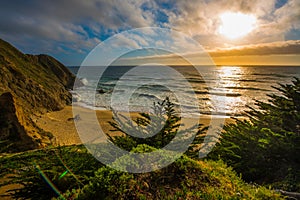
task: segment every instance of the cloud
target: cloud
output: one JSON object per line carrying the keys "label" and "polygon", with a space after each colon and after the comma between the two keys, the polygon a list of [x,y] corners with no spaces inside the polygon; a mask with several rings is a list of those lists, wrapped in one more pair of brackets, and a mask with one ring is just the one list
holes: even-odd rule
{"label": "cloud", "polygon": [[[252,44],[269,43],[279,41],[284,41],[288,33],[297,33],[300,29],[300,0],[288,0],[278,6],[278,0],[206,0],[191,1],[171,0],[91,0],[87,1],[77,0],[46,0],[42,1],[36,0],[20,1],[3,0],[0,6],[0,37],[12,43],[27,53],[46,53],[61,56],[64,60],[67,54],[75,57],[79,54],[84,56],[100,42],[121,31],[134,28],[154,26],[171,28],[189,35],[196,40],[208,50],[212,50],[217,47],[221,48],[239,46],[245,46]],[[220,22],[219,15],[228,11],[254,14],[257,18],[258,28],[240,40],[229,40],[218,33]],[[145,40],[143,37],[135,36],[135,38],[122,38],[125,44],[130,43],[132,39],[136,41],[130,45],[134,47],[147,45],[150,41],[164,46],[163,42]],[[182,41],[171,34],[175,46],[180,46]],[[187,50],[195,47],[186,45]]]}
{"label": "cloud", "polygon": [[[300,29],[300,0],[288,0],[287,3],[276,9],[276,0],[260,1],[262,0],[254,0],[250,1],[246,0],[203,0],[196,3],[193,1],[177,1],[174,9],[166,11],[169,17],[169,26],[188,34],[205,46],[209,48],[216,46],[223,47],[227,45],[235,46],[236,45],[240,45],[264,43],[284,40],[287,33],[296,29]],[[225,12],[241,12],[247,14],[252,14],[256,16],[257,20],[257,28],[245,37],[239,40],[230,40],[217,33],[221,22],[219,16]]]}
{"label": "cloud", "polygon": [[133,39],[126,37],[123,35],[117,35],[116,38],[112,44],[113,47],[116,48],[121,48],[125,47],[131,49],[136,49],[140,48],[140,47],[137,41]]}
{"label": "cloud", "polygon": [[191,65],[183,59],[187,59],[192,62],[192,64],[207,65],[207,64],[211,65],[212,64],[209,58],[209,56],[218,64],[225,65],[229,63],[237,65],[242,64],[256,64],[261,63],[268,64],[272,63],[273,65],[280,64],[284,65],[285,64],[290,63],[299,65],[300,43],[300,39],[295,41],[285,41],[269,43],[255,45],[251,45],[241,46],[233,48],[226,48],[205,52],[201,51],[197,52],[189,52],[179,55],[172,53],[166,53],[124,58],[120,59],[120,63],[131,64],[138,64],[149,63],[153,62],[172,65],[172,64],[179,65]]}
{"label": "cloud", "polygon": [[[89,50],[97,44],[103,35],[111,35],[122,29],[149,26],[155,24],[150,11],[144,11],[141,7],[144,1],[134,1],[126,0],[122,1],[112,0],[113,1],[99,0],[84,1],[78,0],[71,1],[63,0],[60,1],[56,0],[51,1],[47,0],[42,2],[37,0],[21,1],[16,1],[2,1],[0,11],[0,37],[6,39],[15,43],[22,44],[26,41],[34,42],[38,46],[46,41],[52,43],[52,47],[47,51],[56,50],[55,46],[60,45],[68,47],[72,50],[77,51],[79,47],[82,50]],[[24,44],[25,49],[30,44]]]}
{"label": "cloud", "polygon": [[300,29],[300,1],[298,0],[290,0],[282,7],[275,11],[275,14],[277,23],[275,26],[279,29],[283,29],[286,31],[288,31],[292,29]]}
{"label": "cloud", "polygon": [[258,0],[254,0],[250,1],[246,0],[203,0],[196,3],[193,1],[177,1],[176,6],[176,12],[172,11],[169,13],[170,19],[170,24],[179,30],[188,33],[192,35],[199,35],[216,34],[218,28],[220,23],[219,15],[224,12],[242,12],[248,14],[254,13],[258,17],[263,17],[272,13],[275,4],[275,0],[264,1]]}
{"label": "cloud", "polygon": [[290,41],[283,41],[279,42],[267,43],[255,45],[249,45],[226,49],[220,49],[212,51],[209,52],[211,56],[215,57],[226,56],[235,56],[256,55],[262,55],[291,54],[300,54],[300,40],[292,40]]}

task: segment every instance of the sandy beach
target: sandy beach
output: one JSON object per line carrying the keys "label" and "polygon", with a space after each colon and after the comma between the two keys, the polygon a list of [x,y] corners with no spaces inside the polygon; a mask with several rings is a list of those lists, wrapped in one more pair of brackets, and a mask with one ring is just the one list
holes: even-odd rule
{"label": "sandy beach", "polygon": [[[54,144],[60,145],[64,145],[81,144],[82,142],[80,138],[74,123],[72,106],[66,106],[65,108],[59,111],[51,112],[45,114],[35,119],[38,126],[46,131],[50,132],[54,135],[55,139],[53,140]],[[112,118],[112,112],[107,110],[98,110],[96,111],[89,109],[81,107],[76,107],[76,110],[80,112],[82,116],[86,114],[91,114],[91,112],[95,112],[100,126],[104,133],[108,133],[114,135],[121,133],[115,132],[111,132],[112,128],[109,123],[109,121],[113,121]],[[205,126],[210,125],[212,119],[208,116],[204,116],[200,118],[199,122]],[[138,116],[138,113],[130,113],[132,120]],[[234,119],[226,118],[225,123],[233,122]],[[89,126],[89,122],[86,122],[87,126]]]}
{"label": "sandy beach", "polygon": [[[51,112],[45,114],[40,116],[36,121],[37,125],[41,128],[52,133],[54,135],[55,139],[54,143],[58,145],[63,145],[82,144],[81,140],[77,132],[73,118],[72,106],[66,106],[65,108],[59,111]],[[98,118],[98,120],[104,132],[108,132],[111,128],[108,122],[112,120],[112,111],[96,111]],[[86,113],[94,112],[95,111],[85,108],[77,107],[81,112]]]}

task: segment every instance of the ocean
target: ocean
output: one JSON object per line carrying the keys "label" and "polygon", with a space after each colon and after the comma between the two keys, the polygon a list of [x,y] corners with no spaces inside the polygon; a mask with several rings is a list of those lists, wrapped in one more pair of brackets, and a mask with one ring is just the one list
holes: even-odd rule
{"label": "ocean", "polygon": [[[300,67],[292,66],[200,66],[195,68],[190,66],[174,66],[170,67],[162,66],[144,66],[140,67],[126,66],[111,66],[107,68],[101,67],[82,67],[79,72],[79,67],[68,67],[72,72],[82,79],[85,85],[74,92],[76,97],[77,105],[99,110],[112,109],[119,111],[146,112],[150,112],[154,102],[159,102],[169,97],[174,104],[178,112],[183,112],[186,116],[203,115],[215,115],[227,117],[238,117],[243,116],[245,111],[249,110],[248,106],[255,108],[255,100],[268,101],[268,94],[281,94],[273,87],[280,86],[277,84],[287,84],[292,82],[294,76],[300,78]],[[100,77],[99,71],[103,72]]]}

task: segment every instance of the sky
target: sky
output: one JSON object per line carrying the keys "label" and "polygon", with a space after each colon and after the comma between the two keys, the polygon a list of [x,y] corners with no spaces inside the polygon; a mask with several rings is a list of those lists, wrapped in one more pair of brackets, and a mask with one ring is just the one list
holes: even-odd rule
{"label": "sky", "polygon": [[[87,1],[77,0],[29,0],[25,1],[19,0],[2,0],[0,10],[0,38],[9,42],[25,53],[32,54],[47,54],[54,57],[67,66],[79,66],[90,52],[100,43],[106,42],[110,38],[120,33],[115,50],[123,44],[134,46],[135,49],[143,48],[151,43],[155,44],[159,47],[169,46],[165,42],[179,43],[186,51],[186,55],[190,52],[187,44],[177,38],[175,34],[168,34],[173,40],[158,38],[144,39],[145,35],[136,34],[135,37],[125,37],[122,33],[131,29],[147,27],[156,27],[170,29],[183,34],[195,41],[211,56],[215,64],[222,65],[300,65],[300,0],[294,0],[192,0],[184,1],[168,0],[91,0]],[[157,62],[165,62],[171,64],[181,64],[173,54],[153,54],[147,53],[133,54],[126,60],[152,60],[155,56]]]}

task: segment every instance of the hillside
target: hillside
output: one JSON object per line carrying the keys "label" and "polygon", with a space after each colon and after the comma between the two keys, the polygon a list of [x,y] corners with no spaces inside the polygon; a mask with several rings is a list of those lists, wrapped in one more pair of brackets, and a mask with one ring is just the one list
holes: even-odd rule
{"label": "hillside", "polygon": [[59,110],[71,103],[71,95],[69,91],[72,88],[75,77],[65,66],[50,56],[44,55],[28,55],[24,54],[8,43],[0,39],[0,103],[1,101],[0,112],[1,116],[0,121],[0,141],[2,141],[0,147],[0,152],[20,151],[44,146],[51,142],[51,134],[44,131],[35,124],[34,119],[42,113]]}
{"label": "hillside", "polygon": [[[13,198],[20,199],[52,199],[56,197],[59,199],[283,199],[278,193],[260,186],[245,183],[233,170],[220,161],[197,161],[183,156],[167,167],[153,172],[137,174],[118,171],[102,165],[89,153],[85,147],[81,145],[76,146],[65,146],[31,151],[0,157],[0,162],[4,164],[0,166],[0,177],[8,177],[6,176],[13,173],[15,174],[10,176],[10,181],[3,184],[6,186],[13,184],[22,184],[23,188],[17,188],[11,192]],[[141,145],[134,149],[135,152],[144,152],[152,147]],[[130,159],[125,157],[119,161],[130,164]]]}

